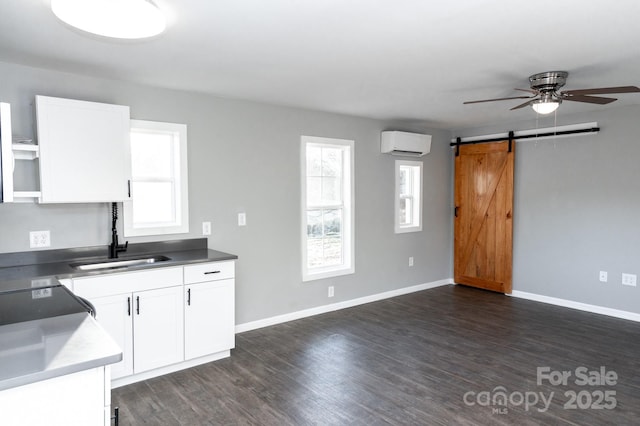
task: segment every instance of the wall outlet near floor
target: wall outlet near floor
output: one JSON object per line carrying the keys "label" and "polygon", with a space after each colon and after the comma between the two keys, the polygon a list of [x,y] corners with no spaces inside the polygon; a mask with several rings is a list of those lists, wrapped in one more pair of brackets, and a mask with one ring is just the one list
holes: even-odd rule
{"label": "wall outlet near floor", "polygon": [[638,275],[633,274],[623,273],[622,276],[622,283],[623,285],[632,286],[636,286],[637,276]]}
{"label": "wall outlet near floor", "polygon": [[211,224],[211,222],[206,221],[208,222],[202,222],[202,235],[206,236],[211,235],[212,231]]}
{"label": "wall outlet near floor", "polygon": [[414,264],[414,259],[413,257],[409,257],[408,263],[411,268]]}
{"label": "wall outlet near floor", "polygon": [[334,286],[329,286],[328,289],[328,296],[329,298],[334,297]]}
{"label": "wall outlet near floor", "polygon": [[246,226],[246,213],[238,213],[238,226]]}
{"label": "wall outlet near floor", "polygon": [[608,273],[605,271],[600,271],[599,274],[599,281],[602,282],[607,282],[608,278]]}
{"label": "wall outlet near floor", "polygon": [[39,248],[50,247],[51,244],[50,239],[50,230],[44,231],[31,231],[29,235],[30,237],[30,248]]}

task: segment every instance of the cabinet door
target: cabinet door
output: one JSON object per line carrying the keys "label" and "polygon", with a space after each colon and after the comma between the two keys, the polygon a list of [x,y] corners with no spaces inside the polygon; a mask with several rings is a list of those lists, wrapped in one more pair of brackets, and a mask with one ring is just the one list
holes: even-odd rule
{"label": "cabinet door", "polygon": [[36,96],[37,125],[38,141],[40,148],[40,179],[41,199],[42,203],[73,203],[121,201],[130,199],[128,185],[131,178],[130,151],[130,128],[129,107],[123,106],[40,96]]}
{"label": "cabinet door", "polygon": [[180,362],[184,360],[184,347],[183,286],[178,286],[133,293],[134,301],[134,372],[137,373]]}
{"label": "cabinet door", "polygon": [[111,365],[112,379],[115,379],[133,374],[133,348],[132,325],[132,294],[123,294],[121,295],[109,296],[90,299],[96,310],[96,320],[115,341],[119,345],[123,352],[123,359],[119,363]]}
{"label": "cabinet door", "polygon": [[190,359],[230,349],[235,346],[234,279],[227,279],[185,286],[185,359]]}
{"label": "cabinet door", "polygon": [[20,425],[45,425],[49,426],[92,425],[101,425],[108,426],[110,422],[105,422],[105,371],[104,367],[99,367],[41,381],[0,391],[0,424],[9,426]]}

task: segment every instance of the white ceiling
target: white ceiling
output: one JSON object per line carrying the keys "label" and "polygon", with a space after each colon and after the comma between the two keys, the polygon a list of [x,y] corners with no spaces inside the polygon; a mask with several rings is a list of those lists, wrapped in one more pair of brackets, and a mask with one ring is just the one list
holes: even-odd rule
{"label": "white ceiling", "polygon": [[[519,100],[463,106],[462,101],[521,95],[514,87],[528,88],[528,76],[541,71],[564,70],[571,72],[565,89],[630,85],[640,85],[640,0],[447,0],[156,0],[157,4],[170,15],[169,30],[158,38],[133,42],[114,41],[83,34],[58,21],[49,9],[49,0],[0,0],[0,61],[15,63],[228,97],[383,119],[415,120],[428,126],[451,129],[527,119],[535,113],[529,108],[509,111]],[[564,102],[558,115],[640,103],[640,94],[623,94],[615,104],[603,106]]]}

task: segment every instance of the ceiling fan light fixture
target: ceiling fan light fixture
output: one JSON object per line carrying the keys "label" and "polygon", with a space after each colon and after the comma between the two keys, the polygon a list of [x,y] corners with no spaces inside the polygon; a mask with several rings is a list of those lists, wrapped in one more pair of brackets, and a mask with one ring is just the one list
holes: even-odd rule
{"label": "ceiling fan light fixture", "polygon": [[549,114],[557,110],[560,104],[559,102],[555,101],[546,101],[546,102],[541,100],[532,104],[532,108],[536,113],[544,115]]}
{"label": "ceiling fan light fixture", "polygon": [[138,39],[151,37],[162,33],[166,28],[166,18],[157,6],[150,0],[51,0],[51,7],[54,14],[61,20],[69,25],[89,33],[107,37],[123,39]]}
{"label": "ceiling fan light fixture", "polygon": [[562,100],[555,98],[551,92],[544,92],[540,94],[540,99],[535,101],[531,105],[533,109],[536,113],[544,115],[549,114],[557,110]]}

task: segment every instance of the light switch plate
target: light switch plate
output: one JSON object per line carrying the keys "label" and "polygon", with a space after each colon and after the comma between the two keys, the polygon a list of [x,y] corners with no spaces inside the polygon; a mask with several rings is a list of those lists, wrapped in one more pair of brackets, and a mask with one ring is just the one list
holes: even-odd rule
{"label": "light switch plate", "polygon": [[623,273],[622,276],[622,283],[623,285],[632,286],[636,286],[637,276],[638,275],[633,274]]}
{"label": "light switch plate", "polygon": [[238,213],[238,226],[246,226],[246,213]]}

